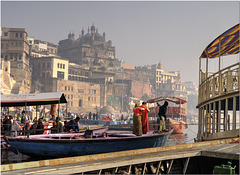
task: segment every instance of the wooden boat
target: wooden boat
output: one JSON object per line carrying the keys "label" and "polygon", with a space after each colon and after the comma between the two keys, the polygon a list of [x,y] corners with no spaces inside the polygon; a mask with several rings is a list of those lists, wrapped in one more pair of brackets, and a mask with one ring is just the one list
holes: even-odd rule
{"label": "wooden boat", "polygon": [[[167,101],[171,102],[176,105],[180,105],[178,106],[169,106],[168,105],[166,114],[167,118],[166,123],[166,128],[170,130],[171,128],[175,129],[173,130],[173,134],[179,134],[184,132],[184,131],[187,127],[186,120],[186,116],[187,112],[186,107],[183,107],[182,105],[187,103],[187,101],[186,100],[175,97],[157,97],[159,98],[152,99],[147,101],[147,103],[154,103],[162,101]],[[157,118],[155,117],[158,116],[159,108],[159,106],[155,106],[157,107],[151,107],[150,110],[149,116],[153,118]],[[151,120],[151,123],[155,123],[157,122],[152,122]]]}
{"label": "wooden boat", "polygon": [[179,121],[169,118],[167,118],[166,123],[166,128],[169,129],[173,128],[174,129],[173,134],[178,134],[183,133],[187,126],[185,121],[181,120]]}
{"label": "wooden boat", "polygon": [[84,133],[80,133],[76,135],[76,133],[72,134],[59,134],[39,135],[31,136],[28,138],[22,136],[14,137],[7,137],[7,141],[10,143],[11,147],[17,150],[22,153],[30,156],[51,157],[66,157],[86,155],[112,152],[139,149],[165,146],[166,142],[173,131],[158,133],[150,132],[141,136],[137,136],[129,132],[122,133],[110,132],[107,133],[107,137],[104,137],[105,133],[97,131],[98,132],[93,132],[92,138],[88,138],[84,137]]}

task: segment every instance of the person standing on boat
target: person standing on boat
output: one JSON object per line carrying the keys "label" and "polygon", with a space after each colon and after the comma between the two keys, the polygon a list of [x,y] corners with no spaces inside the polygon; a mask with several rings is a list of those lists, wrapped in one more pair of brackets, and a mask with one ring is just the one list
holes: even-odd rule
{"label": "person standing on boat", "polygon": [[159,128],[158,127],[159,132],[164,131],[166,131],[166,127],[165,123],[166,119],[166,115],[168,103],[166,100],[162,106],[161,107],[159,103],[156,104],[159,106],[160,106],[158,116],[159,114],[159,117],[157,121],[157,123],[160,123]]}
{"label": "person standing on boat", "polygon": [[21,122],[23,124],[25,124],[26,120],[28,120],[28,118],[25,111],[23,109],[22,113]]}
{"label": "person standing on boat", "polygon": [[138,135],[136,136],[141,136],[142,134],[142,125],[141,112],[145,109],[140,107],[140,103],[138,101],[137,103],[136,101],[135,106],[133,109],[134,116],[133,117],[133,134]]}
{"label": "person standing on boat", "polygon": [[144,101],[140,107],[146,109],[142,111],[142,130],[143,134],[147,134],[145,133],[149,132],[149,128],[148,115],[149,110],[150,111],[146,105],[146,101],[145,103]]}

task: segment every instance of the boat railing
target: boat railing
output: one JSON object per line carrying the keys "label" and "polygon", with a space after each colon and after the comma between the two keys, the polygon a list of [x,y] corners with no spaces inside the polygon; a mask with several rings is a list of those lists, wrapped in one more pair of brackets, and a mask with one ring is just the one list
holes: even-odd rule
{"label": "boat railing", "polygon": [[207,100],[209,100],[216,97],[234,92],[240,91],[239,90],[239,74],[240,70],[239,67],[240,63],[236,63],[221,70],[217,72],[212,74],[208,73],[209,76],[206,79],[206,75],[204,75],[204,72],[201,76],[201,81],[199,87],[198,104],[199,104]]}

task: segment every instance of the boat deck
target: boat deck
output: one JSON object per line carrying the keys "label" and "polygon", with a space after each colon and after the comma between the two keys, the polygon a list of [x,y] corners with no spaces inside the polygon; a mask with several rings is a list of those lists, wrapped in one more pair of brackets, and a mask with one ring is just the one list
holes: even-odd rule
{"label": "boat deck", "polygon": [[[239,147],[238,138],[234,139],[230,139],[210,141],[194,143],[154,148],[134,150],[93,155],[75,157],[71,157],[59,159],[54,159],[23,163],[3,165],[1,166],[2,174],[66,174],[83,173],[96,172],[100,173],[103,169],[113,169],[116,173],[118,168],[126,166],[130,168],[134,165],[145,164],[153,162],[158,162],[160,163],[165,160],[171,160],[182,159],[186,159],[185,164],[183,169],[186,173],[187,166],[190,158],[198,156],[204,156],[211,157],[228,159],[233,160],[239,160],[239,153],[240,155]],[[167,168],[170,169],[171,165]]]}

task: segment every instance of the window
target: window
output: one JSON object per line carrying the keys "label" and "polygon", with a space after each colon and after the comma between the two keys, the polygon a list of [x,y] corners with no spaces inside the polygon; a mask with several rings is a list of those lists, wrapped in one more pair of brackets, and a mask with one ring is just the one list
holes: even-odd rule
{"label": "window", "polygon": [[9,60],[8,59],[8,55],[5,55],[5,61]]}
{"label": "window", "polygon": [[88,97],[88,101],[90,101],[90,97]]}
{"label": "window", "polygon": [[62,64],[60,64],[60,68],[62,68]]}
{"label": "window", "polygon": [[70,91],[70,86],[68,86],[68,91]]}
{"label": "window", "polygon": [[8,68],[6,66],[5,71],[8,71]]}
{"label": "window", "polygon": [[47,68],[50,68],[50,62],[47,63]]}
{"label": "window", "polygon": [[73,99],[73,95],[71,95],[71,99]]}
{"label": "window", "polygon": [[71,100],[71,106],[73,106],[73,102]]}
{"label": "window", "polygon": [[45,68],[45,63],[43,63],[42,66],[42,68]]}
{"label": "window", "polygon": [[16,38],[18,38],[18,33],[15,34]]}
{"label": "window", "polygon": [[65,69],[65,64],[63,64],[63,69]]}
{"label": "window", "polygon": [[59,62],[57,65],[58,69],[60,66]]}
{"label": "window", "polygon": [[79,94],[80,93],[84,93],[84,89],[78,89]]}
{"label": "window", "polygon": [[67,91],[67,86],[65,86],[65,91]]}
{"label": "window", "polygon": [[13,60],[13,55],[11,53],[10,57],[10,60]]}
{"label": "window", "polygon": [[42,67],[41,66],[39,62],[38,64],[38,68]]}
{"label": "window", "polygon": [[79,103],[79,105],[77,106],[82,107],[82,100],[80,98]]}
{"label": "window", "polygon": [[20,37],[21,39],[23,35],[21,34],[23,33],[20,33]]}
{"label": "window", "polygon": [[22,64],[18,64],[18,68],[22,68]]}
{"label": "window", "polygon": [[71,91],[73,91],[73,87],[71,87]]}
{"label": "window", "polygon": [[8,32],[4,32],[4,36],[8,36]]}
{"label": "window", "polygon": [[64,79],[64,72],[58,71],[57,72],[57,78],[62,79]]}

